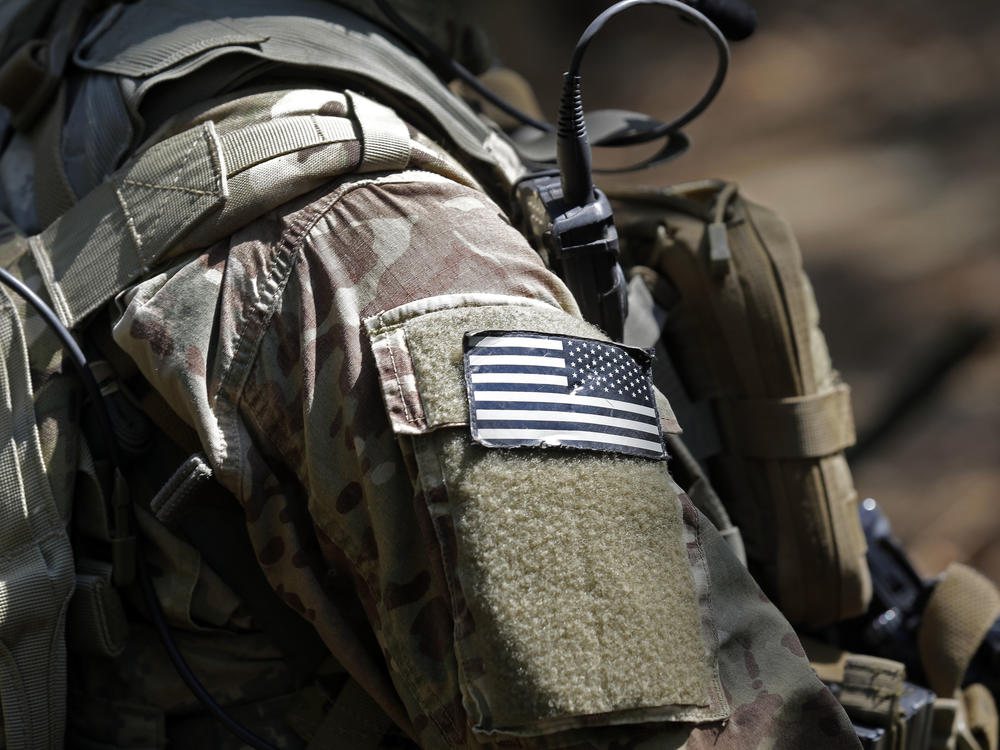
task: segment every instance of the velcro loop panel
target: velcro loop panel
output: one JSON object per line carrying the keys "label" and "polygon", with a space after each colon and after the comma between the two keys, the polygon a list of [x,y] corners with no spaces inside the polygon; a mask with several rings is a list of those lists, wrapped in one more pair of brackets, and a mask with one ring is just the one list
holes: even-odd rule
{"label": "velcro loop panel", "polygon": [[[730,712],[719,689],[714,632],[707,636],[701,619],[680,507],[664,463],[606,452],[561,449],[489,449],[473,442],[465,426],[469,421],[462,346],[466,332],[486,329],[601,338],[594,326],[548,303],[514,296],[453,294],[421,299],[365,319],[390,422],[397,435],[411,437],[425,501],[440,542],[447,544],[445,577],[453,594],[454,644],[464,705],[472,731],[479,737],[530,736],[572,730],[598,719],[602,725],[673,721],[712,721]],[[466,607],[476,627],[465,631]]]}
{"label": "velcro loop panel", "polygon": [[970,567],[954,562],[948,567],[944,578],[935,588],[928,602],[918,634],[918,649],[930,686],[938,695],[951,696],[961,684],[967,667],[990,627],[1000,614],[1000,593],[991,581]]}
{"label": "velcro loop panel", "polygon": [[720,701],[714,639],[703,631],[676,498],[663,462],[586,451],[492,450],[473,444],[461,430],[440,430],[414,440],[429,513],[455,556],[448,583],[476,626],[466,629],[457,621],[455,645],[466,712],[477,737],[532,736],[584,727],[596,717],[602,725],[676,721],[710,721],[724,718],[729,709]]}
{"label": "velcro loop panel", "polygon": [[411,149],[408,126],[390,109],[351,91],[347,91],[346,95],[353,115],[361,132],[362,152],[362,161],[358,171],[362,172],[387,171],[404,169],[409,164]]}
{"label": "velcro loop panel", "polygon": [[831,390],[818,394],[777,399],[720,399],[714,403],[728,439],[729,449],[734,454],[752,458],[775,459],[815,458],[837,453],[855,442],[855,430],[848,385],[840,384]]}

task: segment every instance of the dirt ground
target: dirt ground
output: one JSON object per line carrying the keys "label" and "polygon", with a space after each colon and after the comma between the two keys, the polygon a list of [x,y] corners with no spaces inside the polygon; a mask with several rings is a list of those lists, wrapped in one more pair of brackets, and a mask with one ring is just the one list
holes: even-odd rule
{"label": "dirt ground", "polygon": [[[715,105],[689,128],[693,149],[679,160],[627,179],[657,186],[710,176],[736,180],[745,194],[780,211],[795,227],[817,295],[834,362],[852,388],[858,432],[868,436],[890,411],[902,414],[853,461],[860,496],[877,498],[924,575],[936,574],[953,560],[969,562],[1000,581],[1000,173],[1000,5],[987,0],[947,3],[906,0],[784,3],[766,0],[757,3],[761,29],[748,41],[734,44],[730,75]],[[613,22],[593,44],[584,64],[584,100],[587,108],[618,107],[668,117],[695,100],[710,77],[713,61],[711,43],[663,9],[640,7]],[[535,86],[549,116],[553,118],[559,81],[576,37],[605,3],[508,1],[479,3],[505,63],[525,74]]]}

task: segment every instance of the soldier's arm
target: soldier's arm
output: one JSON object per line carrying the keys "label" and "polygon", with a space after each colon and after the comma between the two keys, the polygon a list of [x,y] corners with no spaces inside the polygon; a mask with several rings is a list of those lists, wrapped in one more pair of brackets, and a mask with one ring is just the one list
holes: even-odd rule
{"label": "soldier's arm", "polygon": [[812,674],[791,629],[758,590],[715,533],[677,492],[663,461],[600,450],[482,447],[471,439],[461,360],[463,336],[469,331],[491,329],[588,338],[601,336],[575,316],[572,300],[489,199],[471,186],[424,171],[345,180],[250,224],[204,259],[136,294],[125,316],[128,330],[144,331],[143,320],[172,321],[172,307],[201,285],[217,292],[208,321],[188,326],[176,323],[170,352],[119,336],[126,348],[142,349],[146,375],[165,393],[189,391],[190,414],[216,459],[216,473],[244,505],[257,557],[275,590],[313,625],[332,651],[425,748],[470,747],[498,737],[520,737],[525,746],[542,747],[558,740],[603,748],[627,739],[641,747],[676,747],[688,740],[742,748],[773,737],[779,746],[849,747],[856,742],[840,709]]}

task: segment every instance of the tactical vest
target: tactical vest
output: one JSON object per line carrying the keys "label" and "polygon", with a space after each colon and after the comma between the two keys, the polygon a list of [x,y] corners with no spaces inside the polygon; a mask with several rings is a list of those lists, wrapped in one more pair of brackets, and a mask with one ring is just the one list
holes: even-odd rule
{"label": "tactical vest", "polygon": [[[225,0],[209,4],[137,4],[112,6],[72,49],[73,74],[47,109],[22,113],[16,147],[32,153],[39,234],[7,240],[1,260],[50,301],[65,326],[83,328],[124,289],[175,259],[229,235],[258,216],[347,172],[401,169],[416,159],[404,120],[439,141],[506,210],[516,214],[511,188],[525,169],[508,141],[457,99],[427,68],[362,18],[324,2],[297,0],[281,3],[279,21],[269,0]],[[660,354],[657,378],[690,434],[684,443],[674,441],[672,469],[698,505],[745,558],[794,624],[820,626],[864,611],[870,591],[854,491],[842,450],[854,440],[847,393],[829,364],[795,239],[774,214],[742,199],[732,185],[705,183],[666,190],[621,192],[612,196],[631,276],[628,339]],[[75,652],[115,657],[133,645],[114,577],[125,566],[130,541],[121,530],[113,498],[101,496],[98,457],[74,437],[73,376],[61,375],[61,353],[33,311],[5,296],[2,335],[10,424],[1,429],[0,494],[28,514],[4,513],[0,527],[2,549],[25,551],[2,560],[0,579],[13,582],[0,596],[0,635],[12,657],[0,665],[7,743],[10,748],[58,747],[64,723],[66,657],[60,646],[64,629]],[[380,687],[350,680],[339,665],[329,664],[308,674],[282,672],[271,694],[246,694],[246,714],[291,725],[317,747],[332,740],[349,717],[372,716],[371,746],[381,741],[392,706],[371,704]],[[307,104],[221,131],[202,113],[255,87],[272,88],[289,83],[343,91],[344,115],[324,115]],[[197,453],[189,458],[174,445],[162,453],[181,466],[163,487],[152,487],[141,524],[165,551],[183,524],[183,504],[211,482],[211,468]],[[118,744],[141,747],[164,741],[163,714],[118,698],[76,694],[69,735],[115,715],[121,726],[104,732]],[[204,583],[233,606],[218,619],[247,617],[238,600],[267,600],[258,583],[235,584],[226,574]],[[121,554],[92,558],[71,549],[65,530],[75,483],[73,516],[86,519],[83,533]],[[252,636],[235,649],[293,662],[297,654]],[[173,436],[169,412],[151,394],[146,415],[122,416],[123,425],[151,418]],[[291,169],[299,152],[329,146],[330,158]],[[266,195],[246,189],[252,169],[274,176]],[[206,723],[193,720],[187,729],[172,726],[173,739],[205,732]],[[180,547],[188,558],[205,550]]]}

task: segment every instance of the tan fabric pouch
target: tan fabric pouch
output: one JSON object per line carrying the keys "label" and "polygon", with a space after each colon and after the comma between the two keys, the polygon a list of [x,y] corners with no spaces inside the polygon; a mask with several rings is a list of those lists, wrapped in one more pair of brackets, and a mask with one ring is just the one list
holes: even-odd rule
{"label": "tan fabric pouch", "polygon": [[732,184],[708,181],[661,190],[634,188],[611,194],[626,263],[655,300],[661,332],[656,351],[664,365],[657,382],[677,409],[683,427],[691,432],[690,449],[703,464],[744,540],[750,569],[793,624],[816,628],[864,612],[870,599],[871,587],[855,491],[843,450],[855,441],[848,389],[833,370],[818,322],[818,312],[795,239],[787,225],[771,211],[743,199]]}
{"label": "tan fabric pouch", "polygon": [[[453,295],[431,298],[390,310],[366,321],[392,426],[401,439],[412,441],[420,486],[439,545],[453,618],[453,643],[464,707],[473,731],[481,740],[559,733],[581,727],[660,721],[700,722],[724,718],[729,710],[720,685],[716,661],[717,635],[699,586],[709,585],[706,571],[693,575],[686,548],[681,508],[665,462],[592,450],[561,448],[485,448],[471,440],[463,366],[463,334],[481,330],[526,331],[601,339],[593,327],[549,305],[521,298]],[[663,430],[677,429],[665,399],[659,405]]]}

